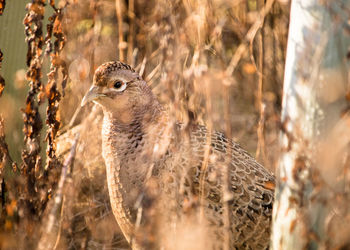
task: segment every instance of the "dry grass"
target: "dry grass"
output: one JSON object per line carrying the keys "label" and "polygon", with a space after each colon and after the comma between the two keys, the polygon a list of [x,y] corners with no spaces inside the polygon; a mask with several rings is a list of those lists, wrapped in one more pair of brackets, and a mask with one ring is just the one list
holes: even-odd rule
{"label": "dry grass", "polygon": [[[128,247],[119,230],[110,210],[103,163],[100,153],[101,144],[100,133],[101,109],[91,107],[80,109],[80,102],[83,95],[90,86],[93,73],[96,67],[105,61],[114,60],[122,60],[136,68],[150,84],[162,103],[168,106],[173,117],[186,123],[190,122],[206,124],[209,129],[225,132],[227,136],[235,139],[269,169],[273,172],[278,154],[277,138],[279,127],[278,120],[280,109],[284,60],[286,44],[289,6],[284,2],[254,0],[236,1],[211,0],[207,1],[183,0],[168,1],[142,0],[135,1],[109,0],[95,1],[71,0],[63,14],[63,30],[67,39],[63,54],[63,58],[68,67],[69,77],[65,97],[60,100],[59,116],[61,123],[57,145],[61,162],[69,153],[76,131],[80,133],[74,165],[68,172],[63,191],[63,198],[60,209],[52,214],[53,203],[48,205],[41,222],[32,225],[33,229],[26,228],[24,232],[30,242],[29,248],[35,248],[38,242],[48,240],[48,244],[56,249],[119,249]],[[6,250],[15,247],[28,249],[24,244],[15,240],[19,232],[16,226],[9,230],[4,230],[0,237],[1,246]],[[52,235],[39,234],[50,214],[55,217]],[[194,232],[194,236],[203,235],[200,227],[193,229],[189,223],[183,227],[189,232]],[[193,249],[190,244],[185,246],[178,243],[178,249]],[[8,113],[5,112],[5,124],[11,124]],[[9,110],[14,99],[7,101]]]}

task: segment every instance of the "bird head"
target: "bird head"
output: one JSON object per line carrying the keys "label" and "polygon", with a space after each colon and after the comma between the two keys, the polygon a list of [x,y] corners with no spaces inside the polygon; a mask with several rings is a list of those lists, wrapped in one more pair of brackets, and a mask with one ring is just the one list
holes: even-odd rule
{"label": "bird head", "polygon": [[103,64],[96,69],[93,79],[93,84],[84,97],[81,103],[82,106],[91,101],[102,106],[103,110],[108,112],[117,117],[124,123],[132,122],[136,115],[142,115],[150,104],[154,101],[154,97],[150,88],[147,84],[135,70],[128,65],[118,61],[111,61]]}

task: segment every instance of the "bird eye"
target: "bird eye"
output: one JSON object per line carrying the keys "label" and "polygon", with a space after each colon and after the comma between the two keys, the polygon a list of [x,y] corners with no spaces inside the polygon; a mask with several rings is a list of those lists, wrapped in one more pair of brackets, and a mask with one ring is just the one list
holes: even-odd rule
{"label": "bird eye", "polygon": [[114,88],[118,89],[122,87],[123,83],[120,81],[116,81],[114,84]]}
{"label": "bird eye", "polygon": [[113,83],[113,88],[110,88],[114,91],[118,92],[122,92],[126,89],[127,85],[126,83],[120,80],[118,80]]}

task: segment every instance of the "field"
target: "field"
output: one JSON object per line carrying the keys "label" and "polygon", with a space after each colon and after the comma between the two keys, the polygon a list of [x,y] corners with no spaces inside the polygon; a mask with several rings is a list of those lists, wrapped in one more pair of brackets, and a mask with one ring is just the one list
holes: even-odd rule
{"label": "field", "polygon": [[[211,130],[220,131],[236,141],[268,169],[274,172],[278,160],[281,102],[289,17],[289,1],[253,0],[240,1],[210,0],[206,1],[186,0],[140,0],[136,1],[108,0],[71,0],[57,2],[55,9],[53,1],[44,6],[42,1],[38,0],[30,4],[20,1],[7,1],[3,14],[0,18],[0,48],[3,53],[1,73],[6,81],[0,101],[0,168],[1,186],[0,249],[112,249],[129,248],[119,229],[110,210],[103,159],[101,155],[101,140],[100,135],[102,115],[100,108],[91,104],[80,108],[80,101],[91,84],[94,71],[101,63],[112,60],[119,60],[129,64],[139,72],[177,121],[202,124]],[[76,151],[70,149],[76,144]],[[190,245],[182,247],[192,249]]]}

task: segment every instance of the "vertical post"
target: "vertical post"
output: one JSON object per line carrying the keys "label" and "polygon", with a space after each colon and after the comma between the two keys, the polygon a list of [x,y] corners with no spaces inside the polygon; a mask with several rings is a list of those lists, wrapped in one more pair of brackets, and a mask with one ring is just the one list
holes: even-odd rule
{"label": "vertical post", "polygon": [[[282,153],[280,158],[273,216],[273,232],[271,245],[272,249],[329,249],[335,247],[340,248],[346,244],[345,240],[341,240],[335,225],[340,221],[335,217],[349,217],[350,212],[344,211],[338,214],[334,214],[335,209],[343,207],[349,195],[344,188],[349,181],[344,174],[350,139],[350,121],[348,113],[349,102],[346,97],[348,90],[348,78],[349,62],[347,58],[350,41],[348,22],[350,7],[350,0],[321,1],[315,0],[292,0],[285,75],[282,110],[282,130],[281,139]],[[350,230],[344,225],[344,230]]]}

